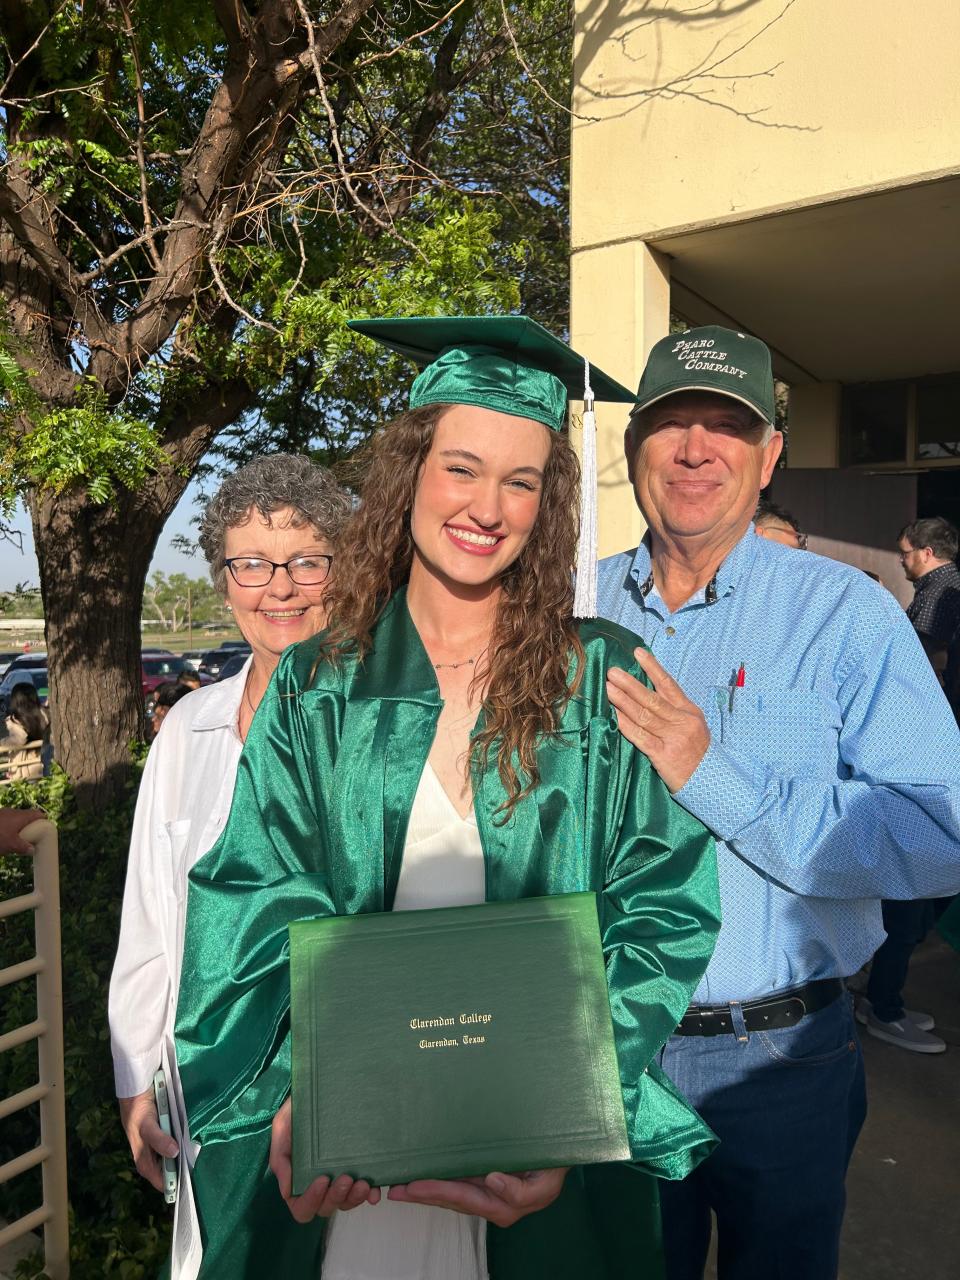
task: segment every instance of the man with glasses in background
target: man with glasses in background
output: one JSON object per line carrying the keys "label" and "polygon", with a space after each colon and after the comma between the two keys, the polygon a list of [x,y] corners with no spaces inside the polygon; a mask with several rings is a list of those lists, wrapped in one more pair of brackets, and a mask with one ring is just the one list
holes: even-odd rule
{"label": "man with glasses in background", "polygon": [[[905,577],[914,584],[915,596],[906,612],[948,697],[955,715],[960,707],[957,695],[958,645],[960,641],[960,573],[955,562],[958,549],[957,528],[940,516],[909,523],[898,536],[897,548]],[[872,960],[866,996],[858,1001],[857,1018],[874,1037],[915,1053],[936,1054],[946,1050],[945,1040],[932,1033],[934,1018],[927,1012],[905,1009],[902,992],[913,950],[922,942],[935,920],[936,900],[920,899],[909,901],[883,900],[883,924],[888,936]]]}
{"label": "man with glasses in background", "polygon": [[802,531],[798,521],[788,510],[766,499],[760,499],[754,514],[754,531],[756,535],[796,549],[807,550],[807,535]]}
{"label": "man with glasses in background", "polygon": [[960,672],[957,667],[960,656],[960,574],[956,562],[960,540],[955,526],[941,516],[918,520],[904,527],[898,538],[897,549],[905,576],[914,586],[914,598],[906,612],[934,668],[942,682],[955,715],[960,714]]}

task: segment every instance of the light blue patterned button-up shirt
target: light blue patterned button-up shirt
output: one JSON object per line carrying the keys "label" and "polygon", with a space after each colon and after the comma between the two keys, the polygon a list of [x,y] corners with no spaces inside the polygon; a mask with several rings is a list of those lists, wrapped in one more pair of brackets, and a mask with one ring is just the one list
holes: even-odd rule
{"label": "light blue patterned button-up shirt", "polygon": [[[697,1004],[747,1000],[815,979],[853,974],[884,940],[879,898],[933,897],[960,891],[960,732],[915,633],[894,597],[857,569],[756,536],[752,526],[721,566],[713,584],[671,614],[652,583],[649,545],[608,558],[599,565],[598,614],[636,632],[706,716],[712,741],[701,763],[675,798],[717,836],[723,921],[718,947],[694,998]],[[735,687],[740,664],[744,665],[743,687]]]}

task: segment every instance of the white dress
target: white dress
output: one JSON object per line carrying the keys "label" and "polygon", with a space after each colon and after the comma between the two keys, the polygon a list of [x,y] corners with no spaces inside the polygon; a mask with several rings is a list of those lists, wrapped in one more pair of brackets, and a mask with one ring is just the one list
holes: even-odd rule
{"label": "white dress", "polygon": [[[485,1220],[434,1207],[387,1201],[385,1188],[381,1202],[332,1216],[329,1223],[321,1280],[487,1280]],[[429,763],[424,768],[410,817],[393,910],[406,910],[474,904],[485,901],[485,868],[479,834],[472,810],[466,819],[460,817]]]}

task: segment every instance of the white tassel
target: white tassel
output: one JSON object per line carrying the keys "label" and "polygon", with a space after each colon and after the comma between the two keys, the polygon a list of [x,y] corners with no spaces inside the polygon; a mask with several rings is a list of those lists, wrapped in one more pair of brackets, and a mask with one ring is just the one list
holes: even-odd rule
{"label": "white tassel", "polygon": [[573,613],[576,618],[594,618],[597,611],[597,477],[596,422],[594,410],[594,396],[590,382],[590,362],[584,360],[584,409],[582,423],[583,435],[581,465],[581,493],[580,532],[574,605]]}

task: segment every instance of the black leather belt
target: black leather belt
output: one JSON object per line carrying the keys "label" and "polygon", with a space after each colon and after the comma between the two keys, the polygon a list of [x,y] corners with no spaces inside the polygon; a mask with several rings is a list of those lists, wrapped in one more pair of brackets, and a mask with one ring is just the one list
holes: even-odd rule
{"label": "black leather belt", "polygon": [[[795,1025],[807,1014],[817,1012],[835,1001],[844,991],[843,981],[836,978],[815,981],[766,997],[744,1002],[740,1006],[746,1028],[750,1032],[775,1029]],[[689,1006],[674,1034],[710,1036],[736,1032],[729,1003],[727,1004]]]}

